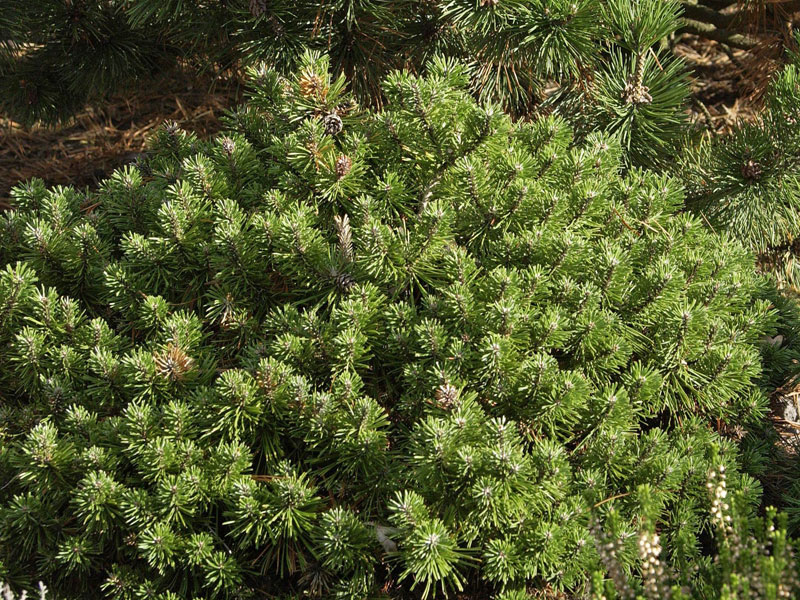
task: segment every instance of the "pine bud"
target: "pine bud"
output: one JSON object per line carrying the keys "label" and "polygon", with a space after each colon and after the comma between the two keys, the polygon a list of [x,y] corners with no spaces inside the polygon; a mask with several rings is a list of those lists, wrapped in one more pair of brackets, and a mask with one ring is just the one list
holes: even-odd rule
{"label": "pine bud", "polygon": [[148,161],[147,156],[143,154],[138,154],[134,160],[134,165],[139,171],[143,177],[151,177],[153,174],[152,169]]}
{"label": "pine bud", "polygon": [[226,156],[230,158],[233,154],[235,150],[235,142],[230,138],[226,136],[222,141],[222,149]]}
{"label": "pine bud", "polygon": [[176,121],[170,121],[164,124],[164,130],[168,136],[172,137],[176,136],[180,128]]}
{"label": "pine bud", "polygon": [[193,368],[193,359],[186,354],[183,350],[170,343],[165,351],[162,353],[155,355],[156,370],[159,375],[171,381],[182,381],[187,373]]}
{"label": "pine bud", "polygon": [[623,99],[627,104],[631,104],[636,106],[644,104],[648,104],[652,103],[652,97],[649,92],[649,88],[641,83],[637,84],[633,82],[628,82],[623,92]]}
{"label": "pine bud", "polygon": [[349,218],[347,214],[341,216],[334,216],[334,223],[337,233],[339,249],[344,259],[348,261],[352,261],[353,255],[352,232],[349,223]]}
{"label": "pine bud", "polygon": [[340,179],[344,178],[350,171],[352,167],[352,162],[350,158],[345,155],[340,155],[336,161],[335,166],[337,177]]}
{"label": "pine bud", "polygon": [[325,98],[328,90],[323,81],[318,75],[313,73],[309,74],[304,74],[299,81],[299,90],[301,95],[306,99],[313,99],[320,100]]}

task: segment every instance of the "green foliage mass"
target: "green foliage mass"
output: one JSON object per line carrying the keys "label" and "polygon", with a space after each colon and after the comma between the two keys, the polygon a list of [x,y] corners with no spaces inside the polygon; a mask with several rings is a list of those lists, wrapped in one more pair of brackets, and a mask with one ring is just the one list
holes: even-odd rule
{"label": "green foliage mass", "polygon": [[[523,597],[526,586],[580,592],[601,565],[591,530],[593,510],[610,502],[630,529],[644,517],[660,531],[666,560],[681,566],[704,560],[702,537],[712,523],[707,481],[709,469],[727,465],[728,486],[749,510],[760,502],[760,484],[741,471],[738,446],[719,426],[746,427],[766,411],[759,342],[778,322],[749,254],[735,241],[712,234],[697,217],[678,212],[684,197],[678,181],[633,168],[620,175],[622,150],[615,138],[592,135],[575,144],[570,128],[557,117],[515,124],[495,104],[477,103],[469,93],[469,72],[454,62],[437,58],[425,78],[398,71],[386,80],[384,110],[363,110],[347,96],[343,77],[330,77],[328,60],[307,54],[297,74],[287,79],[267,70],[254,71],[251,101],[228,116],[229,133],[205,143],[170,125],[158,132],[146,159],[118,171],[93,194],[31,182],[14,189],[14,206],[0,222],[0,475],[0,578],[22,587],[41,580],[64,597],[155,598],[247,598],[284,593],[363,599],[388,585],[388,593],[434,596],[460,589]],[[645,512],[637,492],[644,483],[652,488]]]}

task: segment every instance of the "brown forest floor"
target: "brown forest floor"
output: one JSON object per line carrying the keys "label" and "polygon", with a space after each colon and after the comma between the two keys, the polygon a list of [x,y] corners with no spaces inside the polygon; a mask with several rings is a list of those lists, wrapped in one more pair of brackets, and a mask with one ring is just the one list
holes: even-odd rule
{"label": "brown forest floor", "polygon": [[717,42],[701,39],[694,36],[686,36],[673,50],[688,64],[692,77],[692,100],[688,108],[691,118],[704,124],[718,134],[730,131],[737,122],[753,120],[760,109],[760,100],[764,87],[775,64],[772,60],[760,61],[758,56],[750,56],[746,51],[725,49]]}
{"label": "brown forest floor", "polygon": [[129,93],[112,95],[99,107],[86,109],[68,123],[52,128],[38,126],[28,129],[0,115],[0,208],[8,204],[9,190],[19,182],[34,177],[42,178],[48,185],[71,184],[79,187],[92,186],[143,150],[149,135],[164,121],[176,121],[184,128],[205,137],[212,135],[220,129],[220,117],[225,109],[235,105],[241,98],[240,86],[234,79],[214,78],[209,75],[198,78],[186,71],[177,70],[150,81],[142,82],[142,88]]}

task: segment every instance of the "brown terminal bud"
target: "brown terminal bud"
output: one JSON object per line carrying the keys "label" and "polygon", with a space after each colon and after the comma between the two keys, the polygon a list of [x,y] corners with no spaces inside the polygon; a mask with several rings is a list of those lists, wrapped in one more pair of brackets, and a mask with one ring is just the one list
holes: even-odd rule
{"label": "brown terminal bud", "polygon": [[299,90],[301,95],[307,99],[312,99],[321,100],[325,98],[327,94],[327,89],[322,79],[317,75],[313,73],[306,73],[299,79]]}
{"label": "brown terminal bud", "polygon": [[344,155],[340,155],[337,159],[335,164],[335,168],[336,172],[338,178],[341,179],[347,175],[351,171],[352,165],[352,161],[348,156]]}
{"label": "brown terminal bud", "polygon": [[193,368],[194,361],[180,348],[170,343],[164,352],[159,353],[154,356],[157,374],[173,382],[178,381],[182,381],[187,373]]}
{"label": "brown terminal bud", "polygon": [[227,157],[231,157],[235,150],[235,142],[230,138],[226,136],[222,141],[222,148]]}

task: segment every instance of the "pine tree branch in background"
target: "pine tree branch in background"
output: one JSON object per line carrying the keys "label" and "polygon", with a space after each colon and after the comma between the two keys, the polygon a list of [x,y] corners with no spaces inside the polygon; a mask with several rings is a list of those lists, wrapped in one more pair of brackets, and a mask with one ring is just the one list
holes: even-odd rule
{"label": "pine tree branch in background", "polygon": [[684,16],[688,19],[694,20],[710,24],[718,28],[727,29],[739,17],[738,12],[731,13],[718,10],[705,5],[695,0],[684,0],[682,3],[684,11]]}
{"label": "pine tree branch in background", "polygon": [[683,18],[683,25],[676,33],[692,33],[708,39],[727,44],[728,46],[739,49],[750,50],[756,47],[758,43],[756,39],[738,32],[724,29],[717,28],[712,24],[687,18]]}
{"label": "pine tree branch in background", "polygon": [[793,14],[800,10],[800,0],[791,0],[768,2],[760,0],[753,2],[705,0],[680,0],[684,10],[684,25],[680,32],[695,34],[707,39],[725,43],[732,47],[745,50],[751,50],[761,43],[761,34],[768,34],[770,31],[763,31],[764,14],[773,14],[775,23],[784,24]]}
{"label": "pine tree branch in background", "polygon": [[751,49],[757,45],[758,41],[742,32],[743,19],[740,10],[743,6],[738,2],[708,0],[704,3],[697,0],[682,0],[683,14],[683,26],[678,32],[683,33],[692,33],[708,39],[723,43],[735,48],[747,50]]}

